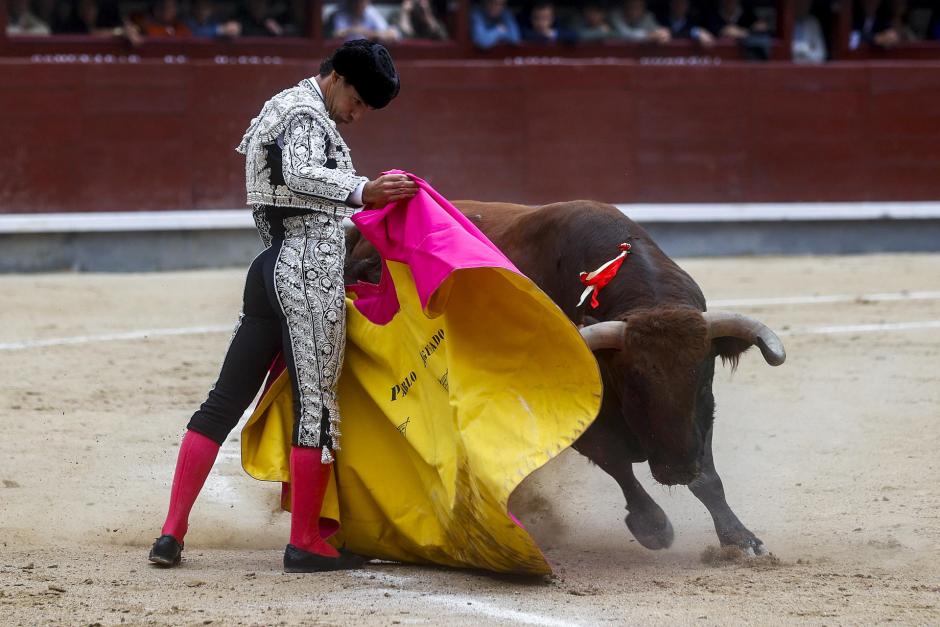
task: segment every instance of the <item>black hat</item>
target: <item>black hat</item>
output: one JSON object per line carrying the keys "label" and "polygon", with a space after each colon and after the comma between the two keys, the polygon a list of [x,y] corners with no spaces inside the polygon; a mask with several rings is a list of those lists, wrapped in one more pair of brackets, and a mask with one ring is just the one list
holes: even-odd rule
{"label": "black hat", "polygon": [[333,69],[353,86],[366,104],[375,109],[380,109],[386,106],[398,95],[400,88],[399,77],[389,52],[382,44],[363,39],[359,39],[343,43],[321,67],[321,75]]}

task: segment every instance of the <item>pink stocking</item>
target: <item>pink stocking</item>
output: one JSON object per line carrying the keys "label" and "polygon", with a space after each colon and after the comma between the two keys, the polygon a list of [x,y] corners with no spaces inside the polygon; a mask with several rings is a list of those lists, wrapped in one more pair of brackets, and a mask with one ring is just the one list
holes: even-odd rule
{"label": "pink stocking", "polygon": [[206,436],[188,429],[181,444],[171,491],[171,496],[168,514],[161,533],[172,536],[181,544],[188,529],[188,518],[193,506],[216,459],[220,445]]}
{"label": "pink stocking", "polygon": [[321,463],[322,448],[305,448],[296,446],[291,448],[290,461],[292,513],[291,518],[290,544],[305,551],[329,557],[338,557],[339,553],[323,539],[320,533],[320,513],[331,473],[332,465]]}

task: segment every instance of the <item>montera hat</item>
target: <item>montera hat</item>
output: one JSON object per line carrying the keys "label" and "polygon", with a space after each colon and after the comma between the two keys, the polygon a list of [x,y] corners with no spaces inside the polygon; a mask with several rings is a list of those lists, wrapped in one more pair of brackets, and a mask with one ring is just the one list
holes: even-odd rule
{"label": "montera hat", "polygon": [[381,44],[363,39],[359,39],[345,43],[333,53],[331,57],[324,62],[320,72],[334,70],[353,86],[366,104],[375,109],[385,108],[398,94],[400,89],[399,76],[388,50]]}

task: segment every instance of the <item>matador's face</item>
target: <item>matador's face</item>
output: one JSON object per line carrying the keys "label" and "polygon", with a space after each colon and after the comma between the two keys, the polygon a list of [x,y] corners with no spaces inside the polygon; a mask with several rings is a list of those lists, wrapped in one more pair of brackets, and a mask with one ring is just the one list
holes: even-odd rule
{"label": "matador's face", "polygon": [[371,109],[362,99],[355,88],[351,85],[340,75],[334,71],[332,75],[333,80],[330,88],[325,95],[325,101],[329,115],[338,124],[348,124],[358,121],[362,115]]}

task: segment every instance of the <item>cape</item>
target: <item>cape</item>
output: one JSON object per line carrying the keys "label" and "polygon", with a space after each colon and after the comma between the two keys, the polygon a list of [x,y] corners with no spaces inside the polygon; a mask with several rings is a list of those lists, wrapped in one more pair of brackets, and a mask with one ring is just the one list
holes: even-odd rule
{"label": "cape", "polygon": [[[594,420],[600,408],[602,385],[596,361],[577,330],[561,310],[467,219],[424,181],[411,175],[421,189],[414,199],[357,214],[353,219],[363,236],[374,244],[384,260],[381,283],[347,286],[347,344],[339,391],[343,436],[320,524],[334,544],[374,558],[523,574],[547,574],[552,570],[534,541],[507,509],[508,497],[524,478],[574,442]],[[283,371],[268,387],[242,434],[242,464],[249,474],[261,480],[288,481],[292,419],[290,385]]]}

